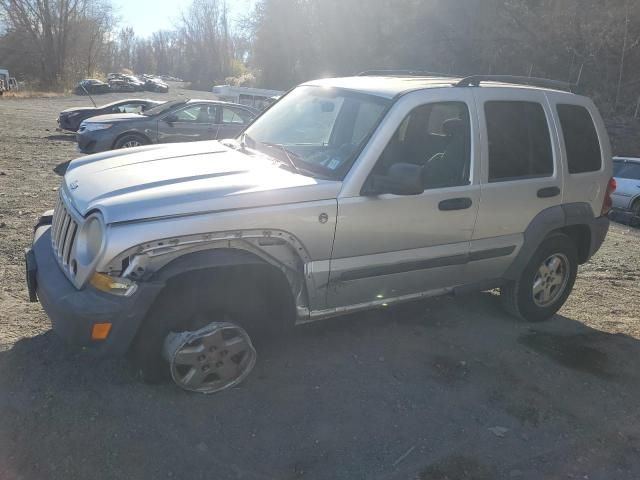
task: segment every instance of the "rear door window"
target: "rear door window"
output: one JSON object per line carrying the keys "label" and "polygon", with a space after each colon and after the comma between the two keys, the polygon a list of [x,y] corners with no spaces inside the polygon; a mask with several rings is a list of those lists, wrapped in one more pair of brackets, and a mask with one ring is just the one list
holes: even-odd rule
{"label": "rear door window", "polygon": [[507,101],[490,101],[485,104],[485,111],[489,148],[489,182],[495,182],[552,176],[554,169],[553,154],[548,124],[544,110],[539,103],[531,102]]}
{"label": "rear door window", "polygon": [[141,113],[143,110],[143,105],[138,103],[129,103],[131,104],[126,104],[113,107],[113,112],[116,113]]}
{"label": "rear door window", "polygon": [[222,123],[225,124],[240,125],[244,125],[248,124],[251,120],[252,116],[247,112],[243,110],[226,107],[222,107]]}
{"label": "rear door window", "polygon": [[587,109],[581,106],[565,104],[558,104],[557,110],[563,134],[567,158],[569,174],[581,173],[599,171],[602,166],[601,151],[600,144],[592,117]]}
{"label": "rear door window", "polygon": [[632,162],[625,162],[623,166],[616,172],[614,173],[615,177],[623,179],[640,180],[640,163]]}

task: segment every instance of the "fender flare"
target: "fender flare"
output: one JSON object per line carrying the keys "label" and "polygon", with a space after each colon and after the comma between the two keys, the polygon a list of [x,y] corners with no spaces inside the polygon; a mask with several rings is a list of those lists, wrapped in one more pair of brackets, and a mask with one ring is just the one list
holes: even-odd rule
{"label": "fender flare", "polygon": [[596,218],[593,213],[591,205],[585,202],[576,202],[547,208],[534,217],[524,232],[524,239],[522,247],[505,273],[504,278],[508,280],[516,280],[520,275],[534,253],[547,236],[554,231],[567,227],[579,225],[586,225],[591,231],[591,240],[588,257],[592,256],[602,243],[608,230],[609,222],[605,217]]}

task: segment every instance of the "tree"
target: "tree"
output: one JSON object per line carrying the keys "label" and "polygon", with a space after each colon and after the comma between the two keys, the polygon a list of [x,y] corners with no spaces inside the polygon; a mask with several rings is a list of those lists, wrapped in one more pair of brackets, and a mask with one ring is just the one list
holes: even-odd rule
{"label": "tree", "polygon": [[86,41],[91,52],[86,52],[85,63],[91,65],[97,51],[97,43],[103,43],[102,37],[109,28],[110,4],[103,0],[0,0],[0,13],[8,32],[22,36],[26,43],[15,46],[31,54],[37,59],[40,80],[46,87],[59,88],[65,85],[68,77],[67,61],[70,57],[70,49],[79,41]]}

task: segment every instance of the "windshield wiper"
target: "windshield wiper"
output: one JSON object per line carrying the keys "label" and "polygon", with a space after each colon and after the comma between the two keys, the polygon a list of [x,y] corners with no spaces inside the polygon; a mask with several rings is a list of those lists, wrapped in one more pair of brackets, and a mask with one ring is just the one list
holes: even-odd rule
{"label": "windshield wiper", "polygon": [[285,148],[282,144],[279,144],[267,142],[261,142],[261,144],[271,148],[278,148],[284,153],[284,157],[280,158],[286,158],[286,164],[292,168],[296,173],[302,173],[302,171],[296,164],[291,157],[291,152]]}
{"label": "windshield wiper", "polygon": [[[240,138],[240,142],[241,150],[245,152],[247,147],[259,150],[258,145],[261,145],[270,148],[278,148],[284,153],[284,157],[280,156],[276,158],[272,156],[275,160],[278,160],[281,164],[286,165],[292,169],[296,173],[302,173],[301,169],[296,164],[291,157],[291,153],[281,144],[266,142],[258,142],[245,133],[243,133]],[[286,159],[286,161],[282,161],[282,159]]]}
{"label": "windshield wiper", "polygon": [[[289,167],[289,169],[296,173],[307,176],[329,179],[331,178],[329,177],[299,166],[295,162],[292,157],[300,158],[300,156],[293,152],[285,148],[283,144],[268,142],[259,142],[255,140],[247,134],[245,133],[240,136],[240,145],[241,151],[246,152],[246,147],[261,151],[277,161],[280,165]],[[267,147],[270,149],[278,149],[285,155],[276,157],[265,151],[259,148],[261,146]]]}

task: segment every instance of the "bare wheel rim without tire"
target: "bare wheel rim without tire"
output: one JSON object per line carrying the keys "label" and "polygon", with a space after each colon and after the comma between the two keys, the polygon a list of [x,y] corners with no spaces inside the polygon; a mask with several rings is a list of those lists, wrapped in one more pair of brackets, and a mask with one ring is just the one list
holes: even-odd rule
{"label": "bare wheel rim without tire", "polygon": [[139,141],[135,139],[131,139],[123,144],[121,148],[130,148],[137,147],[142,145]]}
{"label": "bare wheel rim without tire", "polygon": [[177,333],[172,332],[165,338],[163,354],[169,362],[172,378],[177,385],[186,390],[204,393],[214,393],[238,384],[251,372],[256,360],[256,352],[246,331],[237,325],[226,322],[214,322],[197,331]]}
{"label": "bare wheel rim without tire", "polygon": [[556,253],[544,260],[536,272],[533,283],[532,291],[534,303],[540,307],[547,307],[551,305],[562,296],[568,283],[570,271],[570,266],[568,258],[563,253]]}

